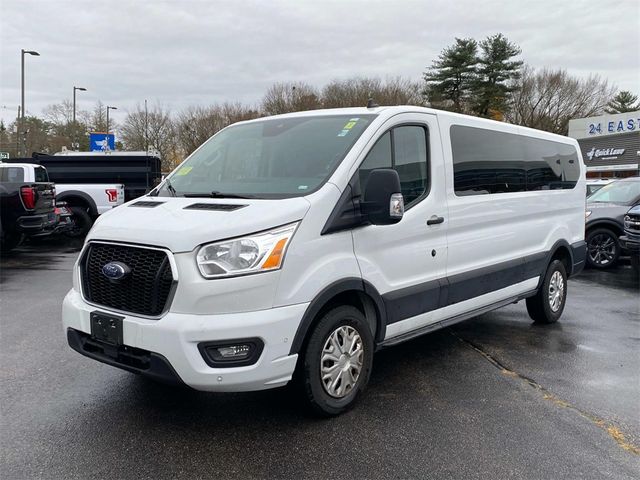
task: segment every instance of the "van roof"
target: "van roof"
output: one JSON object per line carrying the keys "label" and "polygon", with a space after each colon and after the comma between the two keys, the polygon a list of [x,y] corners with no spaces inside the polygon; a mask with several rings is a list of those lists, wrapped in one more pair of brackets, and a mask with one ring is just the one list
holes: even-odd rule
{"label": "van roof", "polygon": [[238,123],[246,123],[257,122],[269,118],[291,118],[309,116],[340,115],[351,115],[355,116],[360,115],[373,114],[383,116],[387,118],[402,113],[427,113],[435,115],[439,117],[446,117],[468,121],[472,119],[475,124],[481,125],[484,124],[488,128],[493,128],[497,126],[505,127],[506,126],[518,130],[517,133],[534,136],[540,136],[550,138],[557,140],[562,140],[566,143],[577,143],[572,138],[540,130],[500,121],[431,108],[419,106],[405,105],[397,106],[381,106],[372,108],[360,107],[339,108],[311,110],[288,113],[266,117],[262,117]]}

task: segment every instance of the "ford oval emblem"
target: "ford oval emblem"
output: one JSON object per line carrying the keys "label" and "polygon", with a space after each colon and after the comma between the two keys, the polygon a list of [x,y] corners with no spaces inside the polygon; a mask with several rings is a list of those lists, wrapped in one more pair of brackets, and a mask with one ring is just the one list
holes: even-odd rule
{"label": "ford oval emblem", "polygon": [[110,280],[120,280],[129,274],[131,270],[126,264],[120,262],[114,261],[116,262],[110,262],[106,264],[102,267],[102,274]]}

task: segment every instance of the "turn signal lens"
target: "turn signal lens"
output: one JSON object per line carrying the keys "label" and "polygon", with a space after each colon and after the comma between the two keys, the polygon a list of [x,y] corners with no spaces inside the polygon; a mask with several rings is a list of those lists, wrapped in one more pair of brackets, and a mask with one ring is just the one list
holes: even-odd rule
{"label": "turn signal lens", "polygon": [[288,240],[287,238],[283,238],[278,241],[271,253],[262,266],[262,269],[267,269],[276,268],[280,267],[281,261],[283,257],[284,253],[284,249],[286,245]]}

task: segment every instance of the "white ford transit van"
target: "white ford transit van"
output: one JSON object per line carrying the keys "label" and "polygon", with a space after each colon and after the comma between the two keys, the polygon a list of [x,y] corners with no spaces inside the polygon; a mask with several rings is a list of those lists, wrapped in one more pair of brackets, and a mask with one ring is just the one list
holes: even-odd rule
{"label": "white ford transit van", "polygon": [[585,169],[575,140],[535,130],[431,109],[407,106],[324,110],[269,117],[235,124],[219,132],[191,155],[150,194],[102,215],[91,230],[75,267],[73,287],[64,300],[63,321],[70,347],[89,358],[161,380],[209,391],[249,391],[282,386],[296,378],[313,409],[332,416],[351,406],[369,381],[374,351],[526,298],[527,309],[534,322],[553,323],[562,315],[567,294],[567,279],[581,270],[585,259]]}

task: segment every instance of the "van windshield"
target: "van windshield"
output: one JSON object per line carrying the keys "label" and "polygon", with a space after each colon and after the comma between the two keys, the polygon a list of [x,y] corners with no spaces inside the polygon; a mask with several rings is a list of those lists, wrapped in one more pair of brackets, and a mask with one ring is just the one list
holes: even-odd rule
{"label": "van windshield", "polygon": [[321,186],[329,177],[376,115],[330,115],[267,119],[229,127],[221,131],[206,142],[173,172],[157,193],[162,196],[243,197],[252,198],[285,198],[309,194]]}

